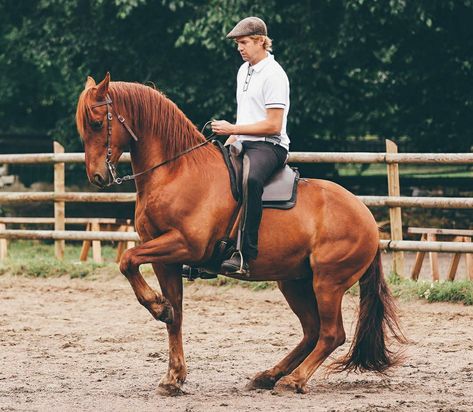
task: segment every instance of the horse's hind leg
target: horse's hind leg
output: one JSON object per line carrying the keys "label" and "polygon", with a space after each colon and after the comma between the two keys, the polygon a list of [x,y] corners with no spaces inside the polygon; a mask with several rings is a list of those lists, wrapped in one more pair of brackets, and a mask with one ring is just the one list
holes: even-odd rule
{"label": "horse's hind leg", "polygon": [[307,356],[314,348],[317,342],[319,331],[319,319],[317,309],[316,299],[313,290],[311,278],[305,279],[285,281],[279,281],[278,286],[291,308],[300,320],[302,327],[304,336],[300,342],[288,355],[272,368],[257,374],[250,382],[247,386],[248,389],[272,389],[278,380],[282,377],[292,372]]}
{"label": "horse's hind leg", "polygon": [[276,386],[278,390],[288,390],[302,393],[306,393],[306,383],[312,375],[317,369],[336,348],[345,342],[345,333],[343,325],[341,306],[343,297],[346,290],[359,278],[366,268],[359,272],[351,276],[348,273],[344,274],[335,267],[331,270],[323,271],[321,270],[314,273],[313,287],[317,298],[317,303],[320,322],[320,327],[319,338],[314,349],[298,367],[290,374],[279,380]]}

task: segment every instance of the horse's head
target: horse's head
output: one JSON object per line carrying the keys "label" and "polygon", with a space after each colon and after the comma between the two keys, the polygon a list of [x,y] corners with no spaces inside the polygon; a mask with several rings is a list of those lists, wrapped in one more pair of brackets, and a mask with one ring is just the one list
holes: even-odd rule
{"label": "horse's head", "polygon": [[76,123],[78,131],[84,143],[86,168],[89,181],[98,187],[102,188],[113,182],[115,172],[114,167],[124,150],[128,147],[131,137],[129,132],[119,124],[121,121],[112,108],[112,101],[109,92],[111,74],[107,73],[104,79],[97,85],[93,78],[89,76],[86,82],[85,87],[80,96],[78,102],[76,116]]}

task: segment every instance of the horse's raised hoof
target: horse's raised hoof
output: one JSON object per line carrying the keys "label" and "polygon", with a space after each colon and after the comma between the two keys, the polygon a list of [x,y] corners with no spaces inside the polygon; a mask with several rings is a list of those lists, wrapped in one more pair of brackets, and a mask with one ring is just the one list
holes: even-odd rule
{"label": "horse's raised hoof", "polygon": [[167,324],[172,324],[174,317],[174,311],[172,306],[166,298],[155,293],[155,295],[153,299],[144,300],[139,302],[144,306],[145,306],[155,319],[163,322]]}
{"label": "horse's raised hoof", "polygon": [[308,391],[305,384],[297,383],[294,378],[288,375],[280,379],[277,383],[274,388],[276,393],[289,393],[287,392],[306,394]]}
{"label": "horse's raised hoof", "polygon": [[267,390],[273,389],[276,383],[277,379],[273,376],[267,371],[264,371],[259,373],[247,384],[245,388],[248,390],[265,389],[269,389]]}
{"label": "horse's raised hoof", "polygon": [[179,385],[175,384],[167,383],[160,383],[158,386],[157,391],[159,395],[164,396],[179,396],[187,394],[185,393]]}
{"label": "horse's raised hoof", "polygon": [[174,311],[172,306],[168,303],[166,303],[163,308],[160,314],[155,318],[167,324],[171,324],[173,322],[174,316]]}

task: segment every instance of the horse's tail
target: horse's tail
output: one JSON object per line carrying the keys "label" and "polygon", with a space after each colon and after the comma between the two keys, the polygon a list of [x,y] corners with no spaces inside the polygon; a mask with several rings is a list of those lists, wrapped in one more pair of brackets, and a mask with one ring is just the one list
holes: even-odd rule
{"label": "horse's tail", "polygon": [[381,261],[380,250],[378,249],[376,256],[360,280],[360,300],[359,317],[354,338],[348,354],[334,364],[335,369],[349,371],[369,371],[382,372],[400,362],[401,357],[386,347],[387,332],[392,332],[393,337],[400,343],[406,343],[406,339],[401,331],[398,320],[396,305],[384,278]]}

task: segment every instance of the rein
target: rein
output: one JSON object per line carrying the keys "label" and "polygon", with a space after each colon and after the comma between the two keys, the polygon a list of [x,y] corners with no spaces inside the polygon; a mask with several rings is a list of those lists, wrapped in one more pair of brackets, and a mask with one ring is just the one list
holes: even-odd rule
{"label": "rein", "polygon": [[[159,163],[144,171],[129,175],[119,177],[117,173],[115,164],[111,161],[112,151],[111,146],[112,128],[112,124],[111,122],[113,118],[112,112],[114,113],[118,120],[125,128],[135,141],[139,141],[136,135],[126,122],[125,118],[119,114],[115,112],[112,106],[112,101],[108,93],[104,101],[96,103],[90,106],[93,108],[105,105],[107,106],[107,138],[106,142],[107,146],[106,153],[106,157],[105,161],[110,174],[113,180],[105,186],[109,187],[115,184],[119,185],[126,181],[134,180],[137,177],[143,175],[169,163],[190,152],[210,142],[216,134],[214,132],[202,142],[179,153],[171,158]],[[204,124],[203,131],[211,121]]]}

